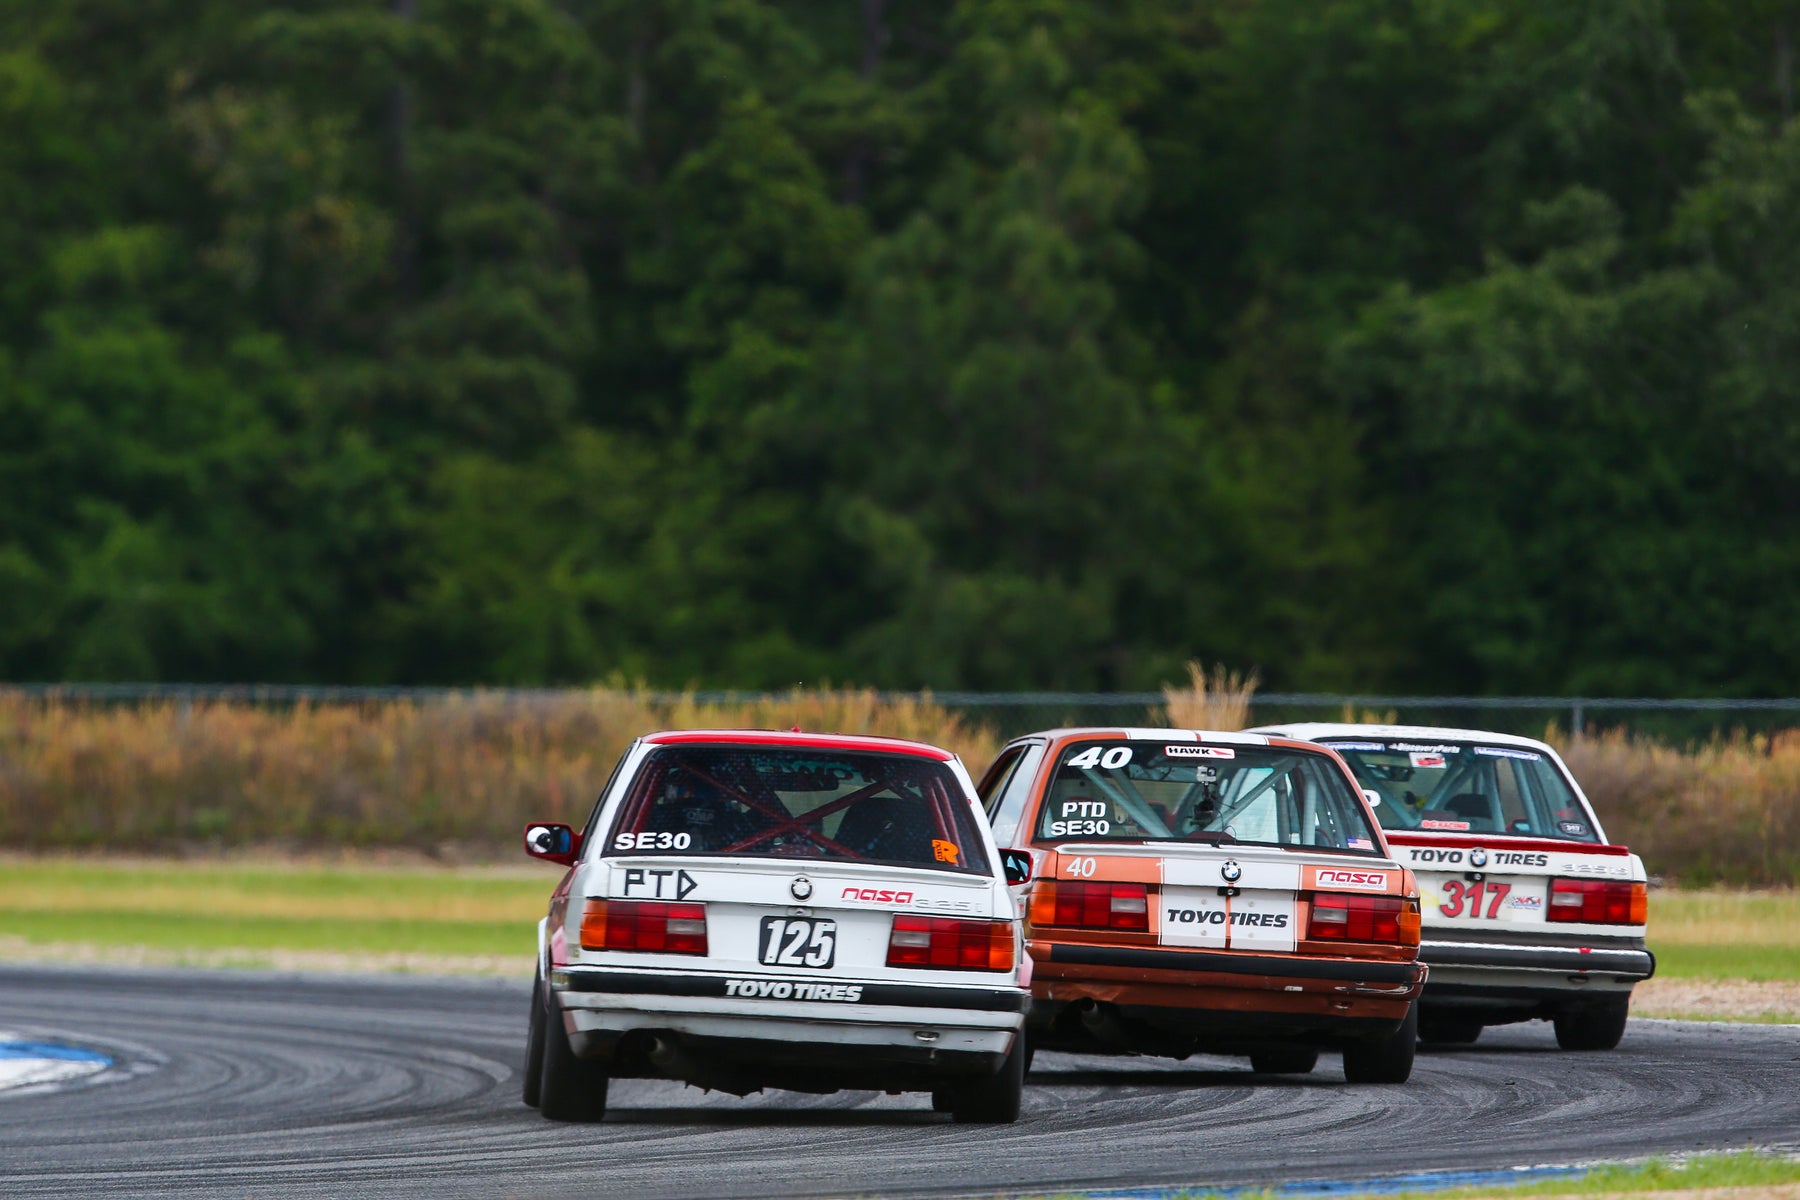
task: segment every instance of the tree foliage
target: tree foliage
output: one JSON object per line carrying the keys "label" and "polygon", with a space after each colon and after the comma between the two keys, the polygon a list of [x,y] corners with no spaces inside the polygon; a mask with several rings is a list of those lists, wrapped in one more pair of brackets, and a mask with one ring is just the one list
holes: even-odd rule
{"label": "tree foliage", "polygon": [[1792,117],[1800,7],[1788,0],[1630,0],[1591,6],[1520,0],[832,0],[315,0],[248,6],[213,0],[0,0],[0,676],[34,679],[226,679],[534,683],[625,677],[662,685],[1150,688],[1196,657],[1257,669],[1270,687],[1601,693],[1789,692],[1800,653],[1800,127]]}

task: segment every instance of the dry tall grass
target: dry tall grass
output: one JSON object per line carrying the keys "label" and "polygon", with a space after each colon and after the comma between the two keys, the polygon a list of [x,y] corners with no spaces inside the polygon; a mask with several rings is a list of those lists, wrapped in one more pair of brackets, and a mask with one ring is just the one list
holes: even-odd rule
{"label": "dry tall grass", "polygon": [[1650,869],[1688,886],[1721,883],[1756,885],[1800,883],[1800,729],[1767,735],[1727,737],[1679,750],[1616,730],[1564,742],[1558,747],[1597,810],[1612,841],[1627,843],[1644,857]]}
{"label": "dry tall grass", "polygon": [[1164,718],[1171,728],[1228,731],[1241,730],[1249,724],[1252,700],[1260,679],[1255,672],[1242,673],[1229,671],[1222,665],[1215,666],[1210,672],[1197,661],[1187,663],[1189,682],[1186,687],[1167,686],[1162,689],[1165,700]]}
{"label": "dry tall grass", "polygon": [[0,698],[0,846],[17,849],[92,848],[164,852],[210,846],[400,846],[482,853],[485,846],[510,849],[518,828],[529,819],[582,820],[616,760],[635,736],[663,728],[800,728],[916,738],[956,751],[978,772],[997,749],[997,736],[926,699],[884,703],[869,691],[802,692],[737,704],[655,703],[630,691],[598,690],[527,699],[472,696],[448,702],[302,706],[277,710],[236,703],[110,707]]}
{"label": "dry tall grass", "polygon": [[[620,753],[634,736],[660,728],[800,728],[908,737],[948,747],[979,774],[999,745],[997,733],[925,698],[883,700],[871,691],[802,691],[730,704],[656,700],[627,690],[594,690],[530,698],[472,695],[460,700],[422,704],[399,702],[266,708],[237,703],[110,707],[0,696],[0,848],[37,851],[82,848],[160,853],[257,845],[276,848],[397,847],[484,858],[510,853],[519,827],[530,818],[581,820]],[[1681,750],[1615,732],[1562,743],[1562,749],[1612,835],[1643,854],[1651,870],[1684,884],[1800,884],[1800,729],[1769,737],[1735,737]],[[1165,719],[1174,727],[1233,730],[1248,725],[1256,678],[1190,664],[1188,687],[1165,689]]]}

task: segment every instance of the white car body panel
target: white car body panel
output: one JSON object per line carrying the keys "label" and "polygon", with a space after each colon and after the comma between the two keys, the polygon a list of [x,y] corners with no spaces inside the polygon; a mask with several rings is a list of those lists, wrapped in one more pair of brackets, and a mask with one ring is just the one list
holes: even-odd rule
{"label": "white car body panel", "polygon": [[1624,992],[1654,971],[1654,959],[1644,950],[1645,926],[1548,921],[1549,893],[1552,878],[1583,878],[1648,883],[1642,858],[1610,846],[1590,802],[1554,748],[1542,741],[1518,735],[1445,727],[1314,722],[1258,727],[1258,732],[1324,743],[1471,743],[1529,751],[1549,761],[1568,784],[1598,841],[1591,843],[1571,840],[1552,849],[1545,838],[1484,831],[1383,830],[1397,859],[1412,868],[1419,881],[1423,930],[1421,957],[1431,968],[1427,999],[1453,988],[1458,993],[1528,991],[1547,993]]}

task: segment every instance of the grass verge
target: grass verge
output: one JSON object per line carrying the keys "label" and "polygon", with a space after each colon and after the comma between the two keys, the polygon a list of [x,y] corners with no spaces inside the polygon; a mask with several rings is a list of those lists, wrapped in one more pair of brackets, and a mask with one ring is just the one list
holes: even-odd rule
{"label": "grass verge", "polygon": [[76,860],[60,858],[8,860],[0,874],[0,957],[94,961],[118,955],[141,962],[377,969],[518,970],[528,973],[535,946],[535,926],[557,877],[554,869],[529,865],[508,869],[329,863]]}
{"label": "grass verge", "polygon": [[1626,1196],[1650,1192],[1675,1193],[1742,1200],[1764,1197],[1788,1199],[1800,1194],[1800,1161],[1782,1155],[1748,1150],[1731,1153],[1697,1155],[1677,1161],[1656,1158],[1646,1162],[1601,1165],[1576,1178],[1528,1181],[1510,1189],[1479,1186],[1446,1190],[1391,1193],[1402,1197],[1429,1197],[1433,1200],[1473,1200],[1478,1197],[1503,1197],[1514,1200],[1538,1196]]}
{"label": "grass verge", "polygon": [[[515,867],[453,867],[365,855],[331,860],[252,859],[166,860],[19,856],[0,859],[0,957],[104,959],[115,951],[143,961],[307,966],[308,962],[422,969],[437,961],[445,970],[529,968],[536,926],[556,877],[555,869],[525,862]],[[1800,892],[1662,891],[1652,899],[1651,944],[1659,956],[1658,977],[1640,988],[1634,1008],[1640,1015],[1800,1021]]]}

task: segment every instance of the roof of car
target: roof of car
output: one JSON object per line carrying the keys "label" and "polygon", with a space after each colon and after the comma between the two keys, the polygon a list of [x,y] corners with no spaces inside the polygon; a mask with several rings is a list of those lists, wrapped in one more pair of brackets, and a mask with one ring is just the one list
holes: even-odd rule
{"label": "roof of car", "polygon": [[1349,738],[1454,741],[1472,741],[1495,745],[1514,746],[1554,752],[1546,743],[1528,737],[1491,731],[1417,725],[1310,722],[1255,727],[1260,733],[1310,740]]}
{"label": "roof of car", "polygon": [[873,735],[814,733],[768,730],[726,729],[722,730],[680,730],[660,732],[644,736],[640,741],[656,745],[699,744],[720,745],[756,745],[827,750],[909,754],[941,761],[952,761],[956,756],[951,752],[923,742]]}
{"label": "roof of car", "polygon": [[1026,736],[1063,740],[1085,737],[1117,737],[1129,740],[1144,740],[1170,742],[1206,742],[1224,745],[1270,745],[1272,740],[1303,741],[1302,737],[1281,732],[1265,731],[1226,731],[1183,729],[1155,727],[1093,726],[1089,727],[1070,727],[1039,731]]}

